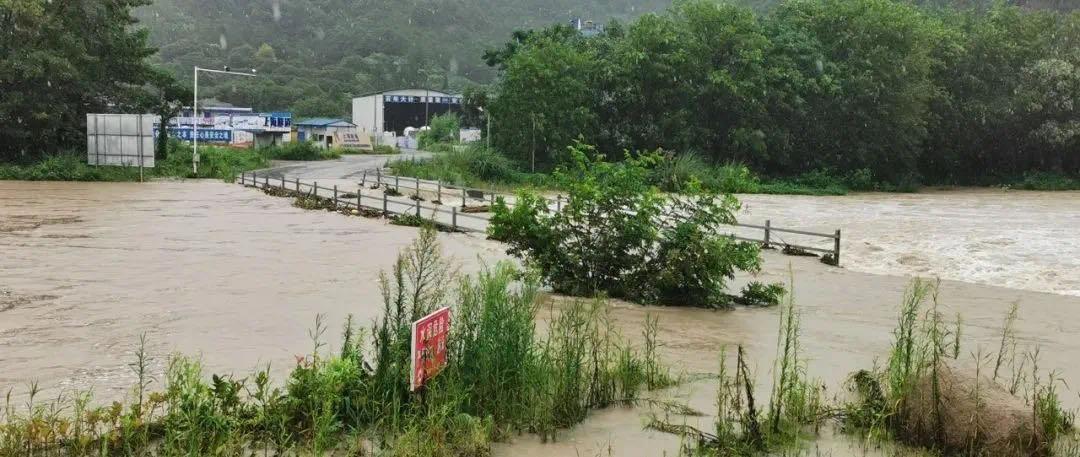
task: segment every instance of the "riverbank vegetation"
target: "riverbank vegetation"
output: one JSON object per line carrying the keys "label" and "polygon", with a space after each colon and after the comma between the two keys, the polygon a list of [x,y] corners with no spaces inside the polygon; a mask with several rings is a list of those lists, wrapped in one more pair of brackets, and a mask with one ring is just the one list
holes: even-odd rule
{"label": "riverbank vegetation", "polygon": [[[1053,372],[1039,366],[1039,347],[1022,348],[1011,327],[1017,316],[1016,305],[1005,317],[996,354],[977,348],[967,353],[960,348],[964,337],[959,315],[955,322],[946,322],[937,301],[938,285],[918,278],[912,282],[899,310],[893,343],[885,366],[856,371],[848,380],[849,395],[827,401],[823,384],[809,376],[811,369],[799,339],[802,316],[790,294],[780,309],[776,350],[767,397],[760,397],[745,349],[739,345],[732,364],[725,350],[721,354],[713,429],[708,431],[658,418],[652,418],[648,427],[681,436],[688,441],[682,453],[689,456],[805,455],[798,450],[813,441],[822,427],[836,425],[843,431],[871,445],[880,446],[900,442],[933,455],[967,456],[1075,456],[1080,452],[1080,440],[1076,428],[1076,412],[1064,409],[1061,399],[1068,385]],[[963,366],[961,358],[973,359]]]}
{"label": "riverbank vegetation", "polygon": [[[367,328],[357,328],[350,319],[344,327],[337,352],[328,351],[328,330],[321,317],[316,319],[307,356],[299,357],[283,386],[275,386],[267,368],[245,377],[207,374],[198,359],[173,355],[160,382],[148,374],[146,351],[138,351],[131,366],[138,379],[125,401],[97,407],[88,391],[43,401],[34,386],[25,405],[15,405],[9,397],[0,413],[0,455],[237,455],[251,453],[317,455],[333,452],[364,456],[378,449],[379,455],[490,456],[490,443],[525,431],[555,440],[559,430],[583,421],[592,409],[633,403],[642,391],[668,386],[674,382],[653,351],[634,347],[612,327],[604,301],[574,301],[553,312],[551,323],[543,338],[537,334],[534,321],[544,308],[535,278],[503,263],[474,276],[460,276],[442,255],[433,231],[427,228],[379,281],[384,296],[383,315]],[[421,391],[410,392],[410,335],[412,322],[442,306],[451,305],[453,318],[448,343],[448,366]],[[655,341],[655,320],[643,330],[645,339]]]}
{"label": "riverbank vegetation", "polygon": [[[308,142],[287,143],[281,146],[273,146],[254,149],[225,147],[213,145],[199,145],[200,162],[197,175],[192,172],[192,146],[172,139],[168,144],[168,152],[165,157],[156,161],[154,168],[144,168],[144,178],[194,178],[232,180],[241,173],[269,167],[272,160],[333,160],[341,157],[341,151],[336,149],[322,149]],[[139,181],[139,167],[91,166],[85,162],[85,153],[61,153],[44,159],[21,164],[0,164],[0,179],[39,181]]]}
{"label": "riverbank vegetation", "polygon": [[525,186],[547,187],[551,184],[547,174],[532,174],[522,171],[507,157],[479,144],[470,144],[448,149],[444,152],[435,153],[433,157],[425,159],[409,159],[389,162],[387,166],[394,174],[422,179],[441,181],[445,184],[482,188],[513,188]]}
{"label": "riverbank vegetation", "polygon": [[503,48],[488,52],[489,62],[501,70],[501,79],[493,86],[486,109],[491,113],[493,145],[515,162],[550,170],[566,161],[566,148],[578,140],[597,146],[598,151],[616,159],[626,151],[672,150],[671,169],[689,170],[677,160],[686,160],[705,182],[743,166],[764,177],[819,189],[910,190],[921,185],[1000,185],[1036,189],[1069,189],[1080,182],[1080,105],[1080,14],[1029,10],[1001,4],[986,8],[923,7],[895,0],[814,0],[785,2],[764,13],[723,2],[680,1],[662,14],[648,14],[628,24],[610,23],[599,36],[587,37],[563,25],[516,34]]}
{"label": "riverbank vegetation", "polygon": [[1004,319],[996,352],[977,347],[973,350],[962,349],[962,329],[959,315],[954,323],[946,321],[938,304],[938,284],[914,280],[900,308],[892,348],[885,366],[853,373],[850,384],[856,399],[844,406],[843,425],[848,428],[876,439],[893,439],[953,455],[976,456],[986,455],[1011,456],[1077,455],[1080,445],[1075,435],[1076,413],[1061,406],[1061,391],[1067,384],[1052,371],[1044,372],[1039,365],[1040,348],[1021,348],[1011,328],[1017,317],[1016,304]]}
{"label": "riverbank vegetation", "polygon": [[[736,199],[691,187],[682,194],[665,198],[647,181],[653,165],[664,158],[656,154],[625,158],[622,162],[612,163],[596,157],[592,146],[578,144],[570,148],[571,165],[556,171],[552,177],[568,194],[568,201],[555,211],[545,198],[529,190],[520,191],[512,208],[501,198],[496,200],[489,228],[489,237],[509,244],[508,253],[524,259],[558,292],[578,296],[591,296],[599,294],[650,304],[726,307],[737,301],[757,300],[761,293],[746,293],[736,298],[725,291],[726,282],[738,271],[758,271],[760,267],[759,247],[752,243],[738,242],[729,236],[721,236],[721,225],[734,223],[739,204]],[[775,294],[766,294],[765,304],[775,304]],[[754,292],[775,290],[756,284]]]}

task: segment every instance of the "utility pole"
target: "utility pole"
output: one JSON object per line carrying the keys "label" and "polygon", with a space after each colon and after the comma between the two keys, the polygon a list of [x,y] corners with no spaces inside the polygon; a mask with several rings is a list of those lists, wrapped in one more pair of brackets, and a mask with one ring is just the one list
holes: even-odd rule
{"label": "utility pole", "polygon": [[487,124],[487,130],[485,133],[487,150],[491,150],[491,133],[492,135],[491,126],[491,112],[486,111],[484,107],[477,107],[478,110],[485,115]]}
{"label": "utility pole", "polygon": [[[229,67],[225,65],[224,70],[215,70],[203,68],[196,66],[194,68],[194,96],[192,110],[193,138],[193,174],[197,177],[197,172],[199,160],[198,147],[198,113],[197,109],[198,97],[198,79],[200,71],[211,73],[227,74],[241,76],[255,77],[256,69],[251,69],[251,74],[245,73],[233,72],[229,71]],[[165,129],[165,126],[160,127]]]}
{"label": "utility pole", "polygon": [[536,122],[536,118],[535,113],[530,113],[532,124],[531,147],[530,149],[531,153],[531,172],[535,174],[535,140]]}

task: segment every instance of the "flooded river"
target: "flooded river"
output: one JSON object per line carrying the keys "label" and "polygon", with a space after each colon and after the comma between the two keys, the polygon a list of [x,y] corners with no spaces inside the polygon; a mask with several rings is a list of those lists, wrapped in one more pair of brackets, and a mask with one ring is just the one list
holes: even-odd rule
{"label": "flooded river", "polygon": [[[319,312],[327,315],[332,344],[347,313],[367,323],[382,310],[376,278],[417,231],[372,220],[294,209],[288,199],[270,198],[257,191],[218,182],[128,184],[0,182],[0,393],[14,387],[17,398],[34,379],[47,389],[93,387],[100,399],[123,396],[134,379],[127,365],[140,334],[146,333],[158,371],[171,351],[202,355],[209,371],[245,373],[268,364],[281,376],[294,364],[294,355],[311,352],[307,331]],[[1080,383],[1080,335],[1079,259],[1080,194],[968,191],[906,195],[864,195],[830,198],[746,196],[747,222],[771,219],[774,225],[826,230],[841,226],[845,233],[844,269],[827,267],[814,260],[767,253],[761,280],[786,282],[794,270],[794,290],[803,315],[802,346],[807,352],[810,371],[834,394],[849,373],[885,359],[898,306],[910,273],[943,276],[941,300],[945,314],[963,313],[969,352],[993,352],[1002,318],[1013,301],[1021,303],[1016,333],[1022,345],[1042,347],[1041,366],[1058,368],[1064,378]],[[638,335],[647,311],[660,316],[662,355],[669,364],[686,373],[715,373],[722,346],[744,343],[753,360],[757,377],[766,383],[776,342],[776,309],[739,309],[721,312],[691,309],[649,308],[615,302],[612,315],[626,335]],[[496,449],[501,455],[672,455],[679,443],[673,436],[642,430],[646,411],[617,408],[600,412],[550,445],[522,436]],[[444,248],[470,272],[504,258],[500,244],[465,235],[442,235]],[[690,382],[666,393],[704,411],[713,410],[714,387],[707,382]],[[822,440],[825,455],[862,455],[845,440]],[[1073,390],[1064,394],[1066,406],[1080,407],[1080,396]]]}
{"label": "flooded river", "polygon": [[[929,276],[1029,290],[1080,296],[1080,192],[1039,192],[990,189],[964,189],[960,190],[928,191],[915,194],[859,194],[837,197],[741,195],[744,210],[740,220],[755,224],[769,218],[774,225],[830,233],[839,227],[843,231],[842,255],[846,268],[871,273]],[[781,234],[779,239],[814,243],[811,238]],[[832,248],[828,241],[822,247]]]}

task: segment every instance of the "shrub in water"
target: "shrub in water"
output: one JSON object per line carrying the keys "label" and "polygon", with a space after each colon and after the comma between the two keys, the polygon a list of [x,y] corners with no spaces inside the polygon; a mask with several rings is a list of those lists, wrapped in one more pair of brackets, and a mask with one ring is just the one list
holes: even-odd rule
{"label": "shrub in water", "polygon": [[646,181],[660,157],[657,153],[624,159],[620,164],[592,158],[593,148],[579,143],[570,149],[571,165],[555,171],[554,178],[569,194],[569,200],[559,212],[552,212],[544,199],[528,191],[521,192],[513,209],[500,200],[495,204],[488,234],[509,244],[509,253],[527,259],[558,292],[592,296],[601,292],[643,302],[715,307],[726,305],[725,283],[737,270],[756,271],[760,265],[758,248],[753,244],[737,242],[731,237],[717,235],[725,224],[734,223],[738,202],[733,197],[716,195],[692,184],[681,196],[666,198]]}

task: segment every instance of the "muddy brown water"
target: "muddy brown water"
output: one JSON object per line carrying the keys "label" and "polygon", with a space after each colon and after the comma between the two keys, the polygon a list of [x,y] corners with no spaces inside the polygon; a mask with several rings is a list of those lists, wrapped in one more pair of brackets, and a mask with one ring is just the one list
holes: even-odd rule
{"label": "muddy brown water", "polygon": [[[217,182],[160,182],[148,184],[0,182],[0,390],[14,389],[17,400],[35,380],[51,395],[62,389],[93,389],[102,400],[122,397],[134,379],[128,364],[140,334],[146,332],[158,374],[170,352],[201,354],[208,371],[244,374],[269,364],[280,378],[294,364],[294,356],[310,352],[309,330],[319,312],[327,315],[329,343],[335,343],[345,316],[351,313],[363,324],[378,316],[382,308],[376,283],[378,272],[390,266],[398,250],[413,240],[416,229],[388,225],[384,222],[292,208],[289,200],[268,197],[254,190]],[[767,252],[759,280],[787,281],[793,271],[795,295],[803,315],[802,340],[811,372],[834,396],[850,372],[884,362],[899,302],[909,281],[903,269],[895,276],[860,272],[878,267],[830,268],[813,260]],[[963,314],[967,353],[996,351],[999,326],[1012,301],[1021,303],[1016,332],[1022,346],[1041,346],[1042,367],[1057,368],[1063,378],[1080,382],[1080,318],[1080,297],[976,284],[976,277],[966,282],[943,280],[940,300],[946,315]],[[761,386],[767,386],[775,347],[778,314],[775,309],[739,309],[724,311],[648,307],[612,302],[612,316],[625,335],[637,341],[647,312],[659,315],[663,359],[681,373],[715,373],[722,347],[745,344]],[[676,437],[642,429],[649,413],[664,414],[644,408],[615,408],[595,413],[586,422],[562,434],[557,443],[542,443],[527,435],[496,447],[499,455],[673,455],[680,443]],[[874,224],[876,208],[898,205],[896,195],[867,196],[827,201],[788,197],[748,197],[748,209],[755,213],[802,215],[809,225],[841,222],[853,241],[870,243],[869,234],[894,232],[896,218],[881,217],[880,226]],[[970,249],[979,245],[979,235],[995,239],[989,220],[1016,220],[1015,212],[1028,206],[1044,216],[1029,219],[1045,226],[1030,232],[1061,236],[1054,225],[1074,216],[1053,214],[1052,194],[1014,193],[1008,198],[1033,200],[970,209],[968,218],[948,218],[948,225],[969,224]],[[440,235],[446,251],[468,272],[506,258],[499,244],[464,235]],[[715,384],[696,380],[656,395],[683,401],[706,413],[714,409]],[[863,449],[852,440],[828,435],[807,447],[811,455],[884,455],[879,449]],[[1040,268],[1069,277],[1072,259],[1049,258]],[[874,241],[896,252],[913,249],[897,236]],[[987,200],[985,196],[960,193],[936,198],[946,201]],[[973,254],[971,262],[1002,262],[1001,269],[1014,268],[1007,260]],[[1067,406],[1080,408],[1080,396],[1072,389],[1063,394]],[[814,220],[824,214],[845,214],[837,207],[847,204],[853,217]],[[911,237],[956,237],[922,229]],[[1067,211],[1077,194],[1058,194]],[[934,220],[937,209],[926,208],[921,220]],[[684,419],[707,428],[709,417]],[[905,207],[906,215],[919,213],[917,207]],[[864,259],[853,253],[850,264]],[[736,286],[752,278],[739,277]]]}

